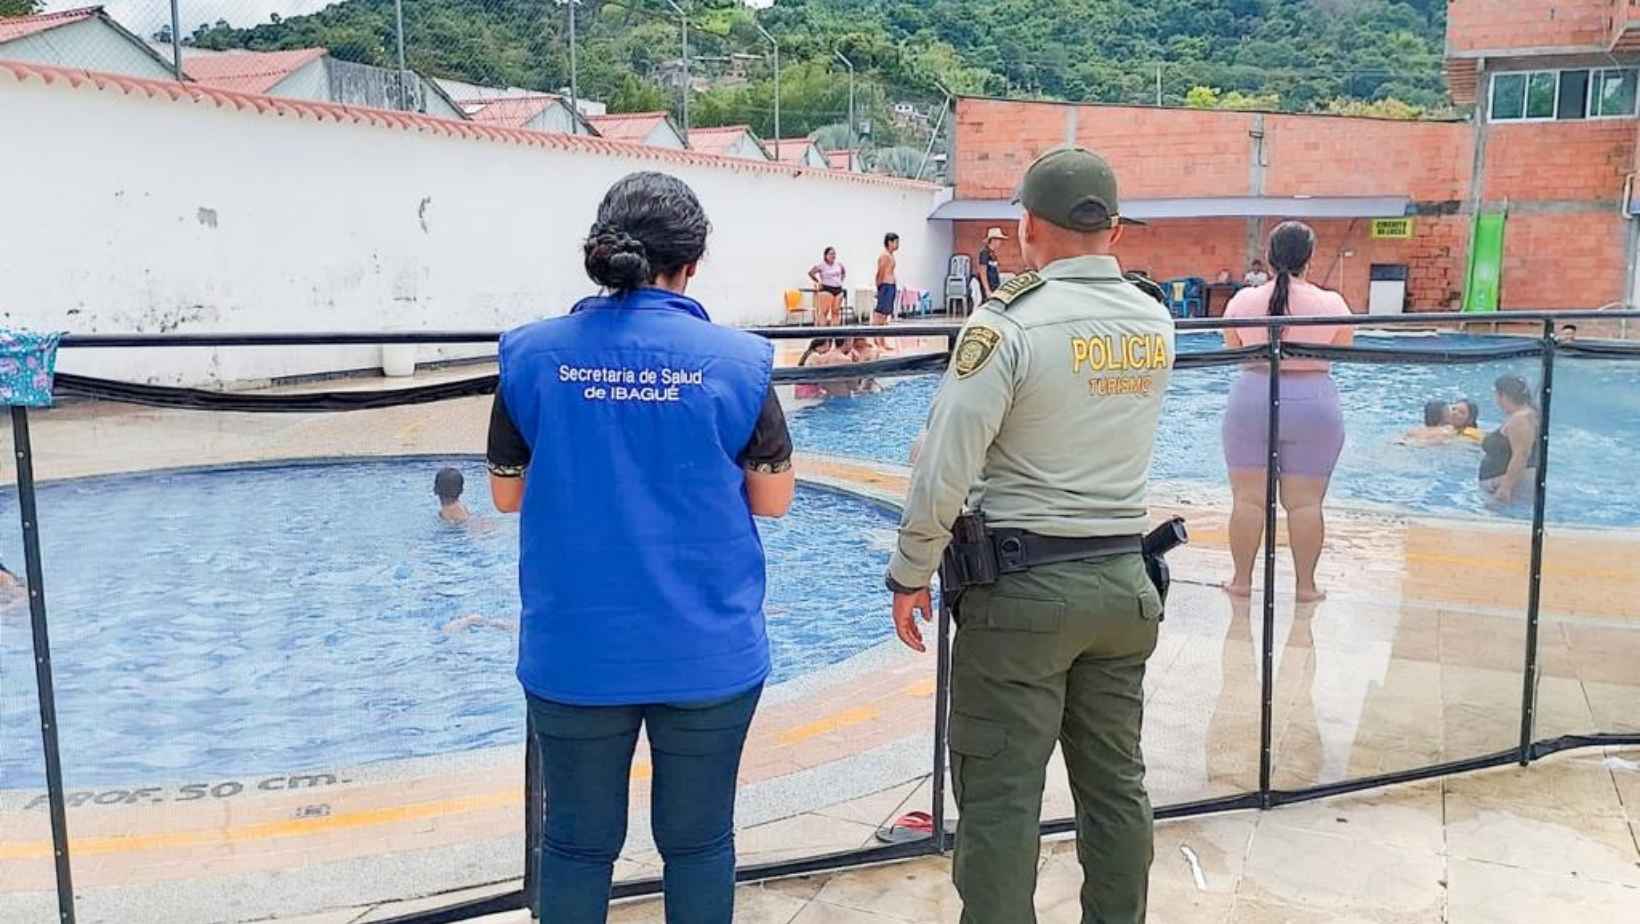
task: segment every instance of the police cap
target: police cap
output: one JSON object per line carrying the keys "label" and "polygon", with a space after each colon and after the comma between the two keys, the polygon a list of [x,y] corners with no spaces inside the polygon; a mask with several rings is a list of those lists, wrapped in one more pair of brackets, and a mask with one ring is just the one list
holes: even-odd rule
{"label": "police cap", "polygon": [[1027,212],[1060,227],[1075,231],[1088,232],[1106,230],[1118,224],[1144,224],[1140,221],[1120,216],[1116,177],[1108,162],[1098,154],[1082,148],[1066,148],[1049,152],[1035,161],[1027,171],[1015,201]]}

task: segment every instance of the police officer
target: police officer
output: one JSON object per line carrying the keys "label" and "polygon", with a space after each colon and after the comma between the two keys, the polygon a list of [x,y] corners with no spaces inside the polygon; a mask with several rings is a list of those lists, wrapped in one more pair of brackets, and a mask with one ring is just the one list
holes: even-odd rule
{"label": "police officer", "polygon": [[933,404],[888,573],[897,633],[911,649],[925,650],[917,617],[931,619],[929,584],[964,507],[980,517],[999,572],[993,583],[965,587],[957,604],[949,745],[959,821],[953,878],[964,903],[963,924],[1024,924],[1035,920],[1033,901],[1039,854],[1039,822],[1046,767],[1056,742],[1062,745],[1077,809],[1078,854],[1084,872],[1083,921],[1104,924],[1143,922],[1153,850],[1152,813],[1144,783],[1141,735],[1144,667],[1156,644],[1163,603],[1138,551],[1147,520],[1145,493],[1154,437],[1174,354],[1173,324],[1165,308],[1123,276],[1110,250],[1122,234],[1116,179],[1105,159],[1084,149],[1050,152],[1030,167],[1021,186],[1019,238],[1030,271],[1001,286],[964,327],[950,368]]}

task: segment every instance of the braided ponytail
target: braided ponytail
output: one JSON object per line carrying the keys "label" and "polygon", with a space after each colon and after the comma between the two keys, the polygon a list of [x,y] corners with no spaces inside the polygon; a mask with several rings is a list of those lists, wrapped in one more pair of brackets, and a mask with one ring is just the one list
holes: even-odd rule
{"label": "braided ponytail", "polygon": [[585,271],[593,281],[611,292],[626,292],[653,284],[658,277],[670,276],[701,259],[711,226],[695,194],[683,181],[669,175],[649,172],[632,174],[617,182],[606,194],[583,246]]}

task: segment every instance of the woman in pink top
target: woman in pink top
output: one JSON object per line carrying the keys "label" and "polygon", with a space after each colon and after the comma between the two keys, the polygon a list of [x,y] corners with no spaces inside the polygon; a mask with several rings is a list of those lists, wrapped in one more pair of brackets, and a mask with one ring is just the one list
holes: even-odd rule
{"label": "woman in pink top", "polygon": [[[1278,458],[1278,498],[1286,512],[1297,577],[1296,594],[1300,603],[1325,599],[1315,576],[1325,537],[1323,501],[1345,439],[1338,393],[1324,360],[1284,359],[1281,364]],[[1234,499],[1228,534],[1235,574],[1224,588],[1235,597],[1251,595],[1252,573],[1265,526],[1266,465],[1269,461],[1268,432],[1269,377],[1266,365],[1249,366],[1232,386],[1222,429],[1223,447]],[[1299,222],[1285,222],[1272,231],[1268,254],[1275,281],[1237,292],[1224,313],[1225,318],[1347,316],[1352,312],[1340,294],[1311,285],[1304,277],[1317,245],[1313,229]],[[1352,343],[1353,329],[1346,326],[1295,326],[1282,328],[1282,342],[1317,345]],[[1266,344],[1269,332],[1264,327],[1225,330],[1227,346]]]}
{"label": "woman in pink top", "polygon": [[836,326],[840,324],[841,312],[840,307],[845,292],[846,268],[838,261],[836,249],[828,246],[823,253],[822,261],[811,268],[808,275],[818,288],[816,299],[816,323],[820,326]]}

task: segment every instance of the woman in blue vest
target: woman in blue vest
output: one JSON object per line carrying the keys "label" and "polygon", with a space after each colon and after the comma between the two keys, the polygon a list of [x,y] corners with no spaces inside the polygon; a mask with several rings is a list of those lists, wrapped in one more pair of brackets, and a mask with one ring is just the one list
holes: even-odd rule
{"label": "woman in blue vest", "polygon": [[669,924],[729,924],[733,909],[735,787],[744,741],[770,665],[764,618],[765,561],[754,516],[784,516],[794,494],[790,436],[771,384],[773,345],[760,337],[711,324],[705,308],[685,294],[705,249],[709,223],[692,189],[672,176],[640,172],[609,189],[584,247],[586,272],[606,293],[577,303],[568,316],[532,323],[503,336],[488,452],[493,499],[501,512],[521,511],[520,579],[522,603],[519,670],[544,767],[547,809],[539,877],[539,914],[554,924],[601,924],[606,920],[614,863],[625,841],[631,764],[641,725],[646,727],[652,755],[652,827],[664,864],[666,916]]}

